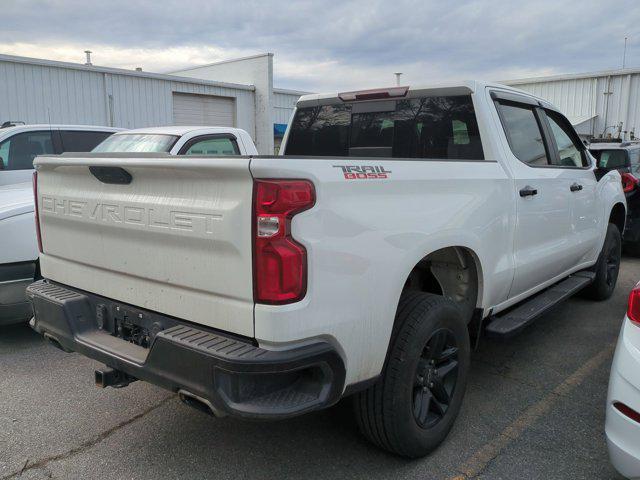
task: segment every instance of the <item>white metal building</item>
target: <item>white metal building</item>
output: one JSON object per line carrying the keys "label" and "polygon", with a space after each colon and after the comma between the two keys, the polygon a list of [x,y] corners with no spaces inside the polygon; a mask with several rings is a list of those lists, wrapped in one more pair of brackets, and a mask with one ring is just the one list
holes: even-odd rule
{"label": "white metal building", "polygon": [[[193,74],[163,74],[4,55],[0,55],[0,121],[22,121],[28,123],[77,124],[102,125],[129,128],[170,125],[211,125],[232,126],[245,129],[253,138],[261,154],[274,153],[274,131],[276,139],[293,111],[293,107],[302,92],[277,89],[272,88],[272,53],[258,56],[226,62],[246,71],[241,81],[224,80],[232,75],[220,75],[226,78],[200,78]],[[269,90],[265,93],[264,86],[269,85]]]}
{"label": "white metal building", "polygon": [[606,137],[629,139],[640,136],[640,69],[624,69],[589,73],[564,75],[503,81],[501,82],[529,92],[546,99],[558,107],[568,118],[583,138]]}

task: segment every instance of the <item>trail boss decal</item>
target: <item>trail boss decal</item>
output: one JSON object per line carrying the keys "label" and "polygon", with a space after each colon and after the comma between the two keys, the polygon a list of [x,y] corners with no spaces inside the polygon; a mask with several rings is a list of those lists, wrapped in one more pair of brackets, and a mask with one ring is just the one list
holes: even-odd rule
{"label": "trail boss decal", "polygon": [[340,168],[342,171],[345,179],[350,180],[386,179],[392,172],[385,169],[384,166],[373,166],[365,165],[361,166],[345,165],[334,165],[333,168]]}

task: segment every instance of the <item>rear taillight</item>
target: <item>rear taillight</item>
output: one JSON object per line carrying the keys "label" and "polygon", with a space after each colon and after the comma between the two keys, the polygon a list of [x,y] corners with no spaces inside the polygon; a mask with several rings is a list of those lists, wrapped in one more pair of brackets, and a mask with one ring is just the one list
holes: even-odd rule
{"label": "rear taillight", "polygon": [[631,290],[628,301],[627,317],[635,324],[640,325],[640,282]]}
{"label": "rear taillight", "polygon": [[40,225],[39,217],[38,196],[38,180],[37,171],[34,171],[32,179],[33,190],[35,207],[35,218],[36,234],[39,252],[43,254]]}
{"label": "rear taillight", "polygon": [[626,193],[633,191],[638,185],[639,181],[635,176],[630,173],[621,173],[621,177],[623,192]]}
{"label": "rear taillight", "polygon": [[291,231],[291,220],[294,215],[312,207],[315,202],[315,192],[312,182],[305,180],[255,180],[254,187],[254,292],[256,303],[279,304],[292,303],[303,298],[306,292],[307,278],[307,266],[306,249],[292,238]]}

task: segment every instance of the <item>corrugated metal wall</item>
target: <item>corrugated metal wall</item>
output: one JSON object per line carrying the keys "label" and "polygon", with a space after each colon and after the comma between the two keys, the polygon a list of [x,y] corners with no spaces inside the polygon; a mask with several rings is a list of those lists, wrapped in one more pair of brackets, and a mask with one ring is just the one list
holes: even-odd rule
{"label": "corrugated metal wall", "polygon": [[28,123],[54,123],[108,125],[129,128],[168,125],[173,124],[173,92],[231,97],[236,99],[236,124],[251,134],[255,135],[254,99],[252,90],[221,87],[214,85],[115,73],[0,60],[0,121],[19,120]]}
{"label": "corrugated metal wall", "polygon": [[273,97],[274,124],[288,124],[291,116],[295,107],[296,103],[300,96],[299,94],[285,93],[275,91]]}
{"label": "corrugated metal wall", "polygon": [[[587,124],[591,134],[597,137],[602,134],[616,134],[618,123],[623,122],[623,131],[629,132],[633,130],[636,137],[640,136],[640,71],[623,72],[607,75],[595,75],[591,77],[576,78],[544,79],[518,80],[505,83],[529,92],[546,99],[555,105],[568,117],[572,120],[576,119],[593,117],[592,121]],[[628,132],[625,138],[629,138]]]}

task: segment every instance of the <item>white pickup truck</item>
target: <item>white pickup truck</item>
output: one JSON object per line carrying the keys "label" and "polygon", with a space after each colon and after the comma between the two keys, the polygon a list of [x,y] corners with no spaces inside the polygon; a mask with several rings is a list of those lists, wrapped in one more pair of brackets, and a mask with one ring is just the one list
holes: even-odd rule
{"label": "white pickup truck", "polygon": [[284,140],[284,156],[188,157],[179,160],[151,154],[104,154],[38,157],[36,181],[42,279],[27,289],[35,311],[32,327],[61,349],[74,350],[109,366],[94,373],[98,386],[123,386],[138,378],[177,392],[184,402],[215,414],[267,419],[284,418],[324,408],[352,394],[360,429],[374,444],[410,458],[426,454],[444,440],[460,408],[469,371],[471,339],[481,331],[505,337],[519,331],[552,305],[579,291],[596,300],[608,299],[616,285],[626,205],[618,172],[601,173],[565,117],[546,101],[501,85],[466,82],[425,88],[404,87],[301,97]]}
{"label": "white pickup truck", "polygon": [[38,150],[46,152],[46,135],[60,138],[60,151],[75,151],[92,150],[100,152],[128,152],[179,155],[255,155],[257,151],[250,136],[244,130],[224,127],[196,126],[190,127],[176,126],[148,128],[133,130],[111,129],[107,132],[98,131],[98,127],[73,127],[59,126],[43,132],[41,126],[21,126],[0,130],[0,134],[6,135],[9,129],[14,132],[0,144],[0,154],[6,142],[12,142],[14,148],[4,148],[11,155],[5,155],[13,166],[21,166],[22,170],[0,172],[0,236],[4,241],[0,250],[0,326],[17,323],[26,322],[32,315],[31,307],[26,297],[25,289],[34,279],[39,277],[38,254],[35,229],[33,192],[31,182],[2,185],[2,175],[13,174],[12,181],[30,179],[33,175],[32,165],[33,157],[25,158],[16,139],[27,137],[26,143],[39,141],[45,143],[45,148]]}

